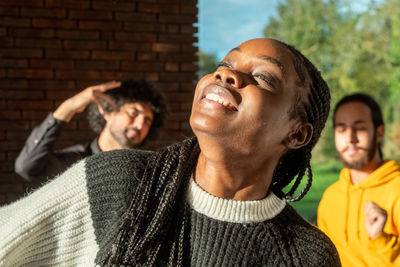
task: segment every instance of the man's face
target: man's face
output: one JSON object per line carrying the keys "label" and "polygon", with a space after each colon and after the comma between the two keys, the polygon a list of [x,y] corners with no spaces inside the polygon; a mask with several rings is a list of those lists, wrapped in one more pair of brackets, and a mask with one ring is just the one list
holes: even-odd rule
{"label": "man's face", "polygon": [[280,43],[269,39],[254,39],[244,43],[227,54],[215,72],[204,77],[198,82],[193,102],[190,123],[192,128],[199,140],[212,137],[228,144],[237,151],[251,155],[260,151],[266,156],[270,153],[281,153],[284,148],[283,143],[294,122],[289,117],[289,110],[294,104],[295,97],[298,93],[303,98],[307,90],[298,86],[299,79],[293,65],[292,53]]}
{"label": "man's face", "polygon": [[378,147],[377,132],[373,124],[371,111],[368,106],[361,102],[351,102],[344,104],[337,109],[334,120],[335,134],[335,142],[338,153],[345,167],[352,169],[360,170],[370,162],[376,156]]}
{"label": "man's face", "polygon": [[112,116],[108,122],[109,124],[109,129],[112,136],[118,143],[122,148],[132,148],[142,143],[146,137],[148,133],[152,123],[153,119],[153,113],[151,107],[147,104],[143,102],[133,102],[122,105],[118,112],[114,112]]}

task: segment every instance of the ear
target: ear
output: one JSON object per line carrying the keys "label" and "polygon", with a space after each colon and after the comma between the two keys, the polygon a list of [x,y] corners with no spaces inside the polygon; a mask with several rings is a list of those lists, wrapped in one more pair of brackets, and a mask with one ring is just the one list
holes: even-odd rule
{"label": "ear", "polygon": [[310,141],[313,133],[313,127],[311,123],[305,123],[303,122],[296,125],[294,130],[289,134],[288,139],[286,143],[287,148],[292,149],[298,149],[302,147],[307,145]]}
{"label": "ear", "polygon": [[384,134],[385,130],[383,123],[382,125],[379,125],[376,129],[376,139],[377,143],[382,143],[383,141]]}
{"label": "ear", "polygon": [[98,107],[99,112],[105,120],[107,122],[109,121],[110,117],[110,113],[105,111],[103,107],[100,102],[101,101],[96,101],[97,109]]}

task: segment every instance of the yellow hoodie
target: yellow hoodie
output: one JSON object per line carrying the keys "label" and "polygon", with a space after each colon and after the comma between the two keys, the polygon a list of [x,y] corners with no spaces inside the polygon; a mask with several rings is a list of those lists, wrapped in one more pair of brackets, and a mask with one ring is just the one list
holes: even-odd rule
{"label": "yellow hoodie", "polygon": [[[325,192],[320,202],[318,209],[318,227],[330,237],[337,249],[343,266],[400,266],[400,242],[399,238],[400,222],[400,166],[394,161],[387,161],[361,182],[356,185],[353,185],[350,178],[350,170],[345,168],[341,171],[339,180],[330,186]],[[382,235],[373,240],[370,239],[365,229],[365,221],[364,206],[367,201],[371,201],[387,211],[388,216]]]}

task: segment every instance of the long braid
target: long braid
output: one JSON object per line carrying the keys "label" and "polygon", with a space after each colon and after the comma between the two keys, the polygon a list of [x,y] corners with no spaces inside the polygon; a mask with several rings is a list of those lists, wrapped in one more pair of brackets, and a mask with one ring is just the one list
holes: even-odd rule
{"label": "long braid", "polygon": [[186,140],[180,144],[176,144],[154,155],[149,161],[143,176],[134,195],[118,234],[107,256],[102,262],[103,266],[129,265],[134,266],[152,266],[159,261],[164,261],[171,266],[185,266],[184,250],[188,248],[187,234],[189,220],[184,199],[189,177],[195,166],[199,152],[196,138]]}
{"label": "long braid", "polygon": [[[311,156],[311,152],[318,140],[324,127],[329,114],[330,106],[330,96],[329,87],[323,79],[320,73],[310,61],[306,58],[296,49],[289,45],[282,43],[285,46],[292,52],[295,57],[293,61],[294,67],[303,86],[307,84],[307,75],[304,75],[304,68],[307,73],[309,78],[309,91],[307,99],[300,100],[296,102],[291,113],[292,118],[300,118],[300,121],[312,123],[314,131],[310,141],[306,146],[299,149],[290,151],[282,156],[276,169],[275,170],[271,188],[276,194],[284,198],[288,201],[298,201],[307,193],[312,183],[312,173],[310,165]],[[299,195],[295,197],[292,197],[303,179],[304,174],[307,174],[307,183]],[[283,188],[290,184],[293,179],[295,179],[294,184],[287,194],[282,193]]]}

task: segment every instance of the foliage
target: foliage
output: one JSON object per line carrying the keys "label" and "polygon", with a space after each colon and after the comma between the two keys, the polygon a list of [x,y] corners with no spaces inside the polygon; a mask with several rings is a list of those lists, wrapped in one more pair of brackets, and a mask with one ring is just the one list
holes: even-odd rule
{"label": "foliage", "polygon": [[215,55],[208,53],[204,52],[200,50],[198,53],[199,62],[198,60],[198,62],[199,70],[197,74],[199,79],[203,77],[203,76],[207,74],[212,73],[216,70],[217,66],[217,60]]}
{"label": "foliage", "polygon": [[[264,36],[281,40],[293,45],[301,51],[320,69],[322,74],[331,88],[333,106],[344,95],[354,92],[364,92],[373,96],[382,106],[384,113],[386,125],[386,135],[384,151],[386,157],[400,158],[400,106],[396,104],[400,101],[400,7],[397,0],[384,0],[369,3],[369,8],[362,12],[357,12],[352,9],[352,1],[340,0],[286,0],[278,5],[278,15],[270,20],[269,24],[264,28]],[[318,146],[314,152],[321,161],[331,159],[336,155],[334,147],[332,123],[328,123]]]}

